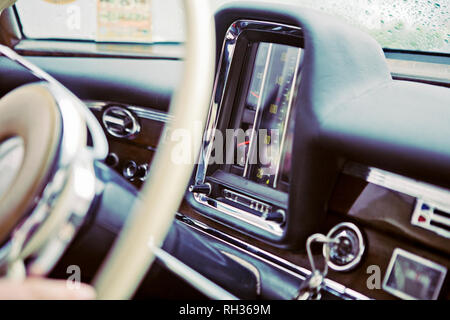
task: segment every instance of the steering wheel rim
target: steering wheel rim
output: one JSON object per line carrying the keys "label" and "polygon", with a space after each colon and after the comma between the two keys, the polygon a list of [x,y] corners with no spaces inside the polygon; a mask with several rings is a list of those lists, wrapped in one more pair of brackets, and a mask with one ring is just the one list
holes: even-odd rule
{"label": "steering wheel rim", "polygon": [[[141,193],[141,197],[97,275],[95,282],[99,299],[126,299],[132,296],[154,259],[154,252],[162,245],[186,190],[196,162],[207,114],[214,76],[215,58],[215,37],[213,17],[210,12],[208,0],[185,1],[188,43],[186,49],[185,69],[182,81],[169,110],[172,120],[169,127],[165,127],[162,137],[169,137],[160,142],[152,162],[152,169]],[[16,229],[8,243],[0,247],[0,264],[7,263],[7,275],[21,280],[25,276],[24,259],[34,254],[36,259],[28,267],[28,273],[35,275],[45,275],[50,271],[71,241],[81,224],[70,220],[82,221],[95,194],[93,167],[93,159],[103,159],[108,152],[106,137],[94,116],[83,103],[55,79],[5,46],[0,46],[0,54],[21,65],[45,82],[29,86],[33,88],[43,89],[53,104],[51,109],[62,116],[63,137],[59,144],[58,165],[40,197],[39,203]],[[86,125],[91,133],[93,147],[87,147],[84,142]],[[191,147],[186,157],[180,157],[176,150],[187,146]],[[26,86],[16,89],[14,95],[20,96],[30,88]],[[77,139],[70,139],[70,128],[77,130]],[[87,182],[89,186],[88,190],[79,187]],[[26,126],[34,127],[32,121],[27,121]],[[53,205],[53,196],[57,196],[57,204]],[[8,110],[13,110],[8,102]],[[73,116],[79,121],[73,121]],[[55,251],[55,246],[61,249]]]}
{"label": "steering wheel rim", "polygon": [[[0,276],[21,280],[28,274],[36,276],[45,276],[51,271],[75,236],[82,224],[96,193],[96,184],[93,163],[94,159],[104,159],[108,152],[108,144],[103,130],[93,114],[89,110],[77,97],[51,76],[23,58],[6,46],[0,45],[0,55],[20,65],[33,74],[42,82],[25,85],[14,90],[0,100],[1,114],[7,114],[6,120],[11,122],[0,127],[1,144],[9,137],[21,137],[24,143],[24,152],[22,163],[10,187],[0,199],[1,205],[10,201],[8,195],[22,190],[23,197],[15,197],[14,203],[20,205],[6,206],[6,210],[0,210],[0,214],[6,215],[7,219],[0,219],[0,229],[4,229],[3,234],[4,241],[0,245]],[[44,121],[38,121],[39,117],[36,110],[45,112]],[[93,145],[87,145],[87,129],[89,130]],[[54,129],[47,135],[43,124]],[[24,174],[37,179],[19,179]],[[33,142],[43,149],[33,152],[36,148]],[[37,165],[27,165],[27,162],[37,162]],[[25,269],[25,259],[31,260]],[[28,110],[32,114],[24,117]],[[14,223],[7,223],[9,219]],[[26,106],[31,104],[32,108]]]}
{"label": "steering wheel rim", "polygon": [[[23,141],[24,155],[20,168],[11,184],[0,197],[0,243],[5,240],[13,227],[19,223],[33,199],[40,193],[40,189],[53,167],[62,136],[62,125],[59,110],[49,91],[43,86],[39,84],[30,84],[12,91],[0,100],[0,109],[2,113],[0,120],[0,141],[13,137],[20,137]],[[21,112],[17,112],[16,106],[20,106]]]}
{"label": "steering wheel rim", "polygon": [[[209,7],[208,0],[183,0],[186,17],[187,42],[184,74],[178,91],[172,101],[169,112],[173,119],[169,126],[165,126],[162,136],[170,139],[160,141],[152,162],[149,176],[141,192],[141,198],[135,207],[94,281],[98,299],[128,299],[133,295],[155,258],[153,248],[161,246],[173,221],[176,212],[184,196],[200,150],[201,140],[209,106],[215,67],[215,23]],[[174,158],[174,154],[181,144],[187,142],[177,140],[180,136],[188,139],[192,147],[189,159]]]}

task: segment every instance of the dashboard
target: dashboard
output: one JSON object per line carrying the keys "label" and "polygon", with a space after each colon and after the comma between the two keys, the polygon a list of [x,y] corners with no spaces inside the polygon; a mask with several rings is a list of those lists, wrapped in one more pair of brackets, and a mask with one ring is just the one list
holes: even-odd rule
{"label": "dashboard", "polygon": [[[217,13],[218,53],[217,73],[200,155],[185,201],[179,209],[178,219],[200,232],[257,257],[303,279],[309,276],[310,263],[305,250],[305,240],[316,231],[344,239],[351,244],[343,254],[338,248],[332,249],[325,292],[346,299],[449,299],[447,274],[449,259],[450,191],[439,180],[439,175],[429,174],[417,153],[417,144],[405,163],[406,148],[417,130],[396,130],[394,125],[409,119],[405,110],[398,110],[398,116],[392,113],[392,103],[404,104],[421,114],[409,101],[403,102],[392,96],[392,85],[399,96],[416,91],[419,101],[430,101],[436,94],[448,96],[448,89],[395,80],[386,71],[384,55],[380,56],[377,46],[358,34],[349,36],[345,33],[332,36],[318,32],[314,37],[315,25],[299,24],[290,17],[274,13],[271,20],[263,19],[267,13],[256,10],[230,8]],[[171,123],[162,112],[131,106],[122,106],[131,113],[117,113],[111,115],[123,120],[132,115],[140,125],[140,131],[122,140],[110,132],[112,149],[119,159],[110,158],[110,165],[139,188],[144,180],[148,169],[164,123]],[[91,107],[105,126],[105,130],[124,130],[106,113],[115,103],[90,103]],[[374,266],[380,269],[380,287],[370,287],[366,283]],[[433,140],[433,144],[420,145],[422,154],[437,143]],[[322,250],[314,250],[314,258],[321,259]],[[398,146],[392,147],[393,140],[403,146],[401,154]],[[321,53],[308,52],[308,44]],[[443,107],[438,101],[434,108]]]}
{"label": "dashboard", "polygon": [[[269,23],[262,9],[244,5],[245,9],[226,8],[216,15],[221,42],[216,81],[197,170],[187,196],[190,214],[201,221],[242,239],[263,248],[299,265],[309,267],[304,241],[316,231],[341,240],[350,245],[331,247],[330,278],[369,297],[377,298],[426,299],[448,298],[447,279],[450,218],[447,199],[449,193],[438,172],[426,172],[433,161],[446,168],[447,155],[429,129],[419,138],[416,131],[422,126],[420,104],[434,100],[435,94],[446,96],[432,107],[442,111],[449,98],[449,89],[393,80],[387,69],[384,55],[373,42],[360,33],[342,29],[330,23],[327,30],[318,25],[313,13],[295,11],[292,15],[269,7],[273,14]],[[381,268],[383,281],[380,288],[367,288],[367,279],[374,266]],[[426,119],[445,131],[448,127],[431,117]],[[334,27],[339,32],[329,32]],[[423,154],[431,154],[427,160]],[[412,147],[413,142],[421,141]]]}
{"label": "dashboard", "polygon": [[[450,181],[445,173],[450,171],[450,128],[447,117],[450,98],[448,82],[428,84],[424,81],[401,81],[392,75],[386,64],[386,55],[372,39],[333,19],[325,21],[321,15],[297,8],[234,3],[216,11],[217,47],[216,76],[207,123],[196,169],[192,174],[191,185],[178,211],[176,225],[182,225],[181,234],[195,234],[177,248],[180,260],[186,261],[240,297],[253,298],[296,299],[300,285],[312,272],[305,245],[311,234],[320,233],[345,240],[347,247],[333,247],[330,253],[329,271],[324,283],[324,297],[348,299],[450,299],[448,272],[450,264]],[[110,153],[105,163],[138,189],[142,186],[151,167],[152,158],[160,140],[163,127],[171,122],[166,112],[176,81],[168,76],[181,77],[181,59],[157,59],[96,62],[96,58],[33,57],[32,61],[45,65],[55,74],[74,79],[59,69],[70,59],[92,71],[97,64],[109,70],[107,81],[99,78],[107,71],[96,72],[91,82],[102,86],[101,91],[88,85],[77,94],[82,97],[101,123],[108,137]],[[320,248],[314,248],[313,255],[319,261],[324,255]],[[131,83],[124,87],[126,70],[131,70]],[[379,280],[368,286],[368,278],[378,272]],[[138,69],[153,69],[155,74],[143,76]],[[448,56],[440,57],[442,66],[449,68]],[[113,69],[112,62],[125,65],[120,72]],[[145,83],[152,83],[150,98]]]}

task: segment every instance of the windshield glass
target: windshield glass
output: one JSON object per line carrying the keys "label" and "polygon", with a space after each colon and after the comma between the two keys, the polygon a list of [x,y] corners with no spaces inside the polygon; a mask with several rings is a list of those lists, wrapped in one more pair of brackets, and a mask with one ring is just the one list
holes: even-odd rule
{"label": "windshield glass", "polygon": [[[20,0],[16,4],[25,36],[37,39],[74,39],[104,42],[138,42],[142,43],[161,42],[184,42],[184,24],[181,0]],[[425,0],[273,0],[269,1],[252,0],[252,2],[269,2],[294,4],[319,10],[338,17],[370,34],[385,48],[450,53],[450,20],[448,0],[429,1]],[[232,0],[211,0],[213,10]],[[53,19],[43,20],[45,16]]]}

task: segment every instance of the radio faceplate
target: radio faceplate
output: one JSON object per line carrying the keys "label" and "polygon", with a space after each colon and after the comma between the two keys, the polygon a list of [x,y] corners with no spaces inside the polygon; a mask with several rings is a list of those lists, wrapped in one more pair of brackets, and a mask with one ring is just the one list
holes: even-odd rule
{"label": "radio faceplate", "polygon": [[214,210],[214,218],[244,230],[256,227],[265,238],[278,239],[283,236],[288,208],[288,199],[293,131],[294,102],[300,77],[301,63],[303,56],[303,41],[301,28],[274,23],[245,20],[239,20],[232,24],[226,34],[217,75],[206,129],[194,183],[191,188],[195,201],[210,209],[202,213],[209,215]]}

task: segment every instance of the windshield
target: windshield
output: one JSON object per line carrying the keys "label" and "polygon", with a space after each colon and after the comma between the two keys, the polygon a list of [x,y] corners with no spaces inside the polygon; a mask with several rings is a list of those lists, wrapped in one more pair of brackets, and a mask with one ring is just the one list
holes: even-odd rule
{"label": "windshield", "polygon": [[[19,0],[16,4],[25,37],[37,39],[71,39],[113,42],[138,42],[142,43],[163,42],[184,42],[182,0]],[[274,0],[268,1],[252,0],[252,2],[269,2],[294,4],[319,10],[338,17],[370,34],[385,48],[450,53],[450,20],[448,0],[431,1],[423,0]],[[213,10],[232,0],[211,0]],[[46,16],[51,16],[52,19],[42,20]]]}

